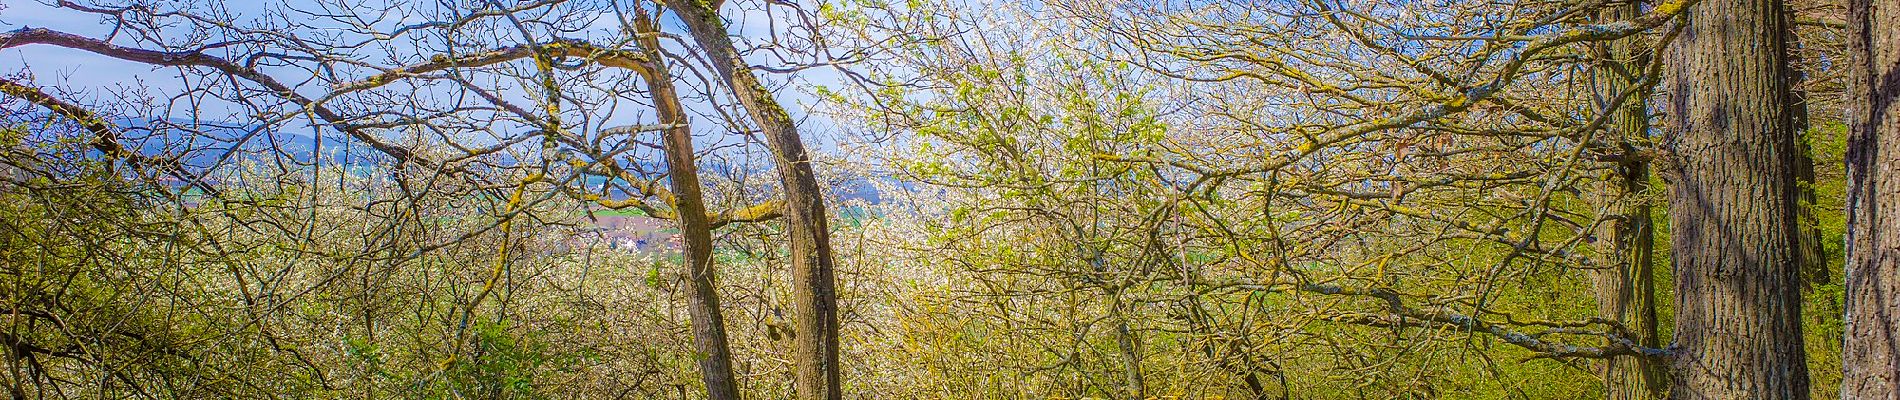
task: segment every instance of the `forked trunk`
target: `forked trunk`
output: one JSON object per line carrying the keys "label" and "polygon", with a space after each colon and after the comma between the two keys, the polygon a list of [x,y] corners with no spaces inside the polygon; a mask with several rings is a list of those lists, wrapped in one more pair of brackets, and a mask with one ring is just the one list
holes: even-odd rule
{"label": "forked trunk", "polygon": [[791,252],[790,257],[794,289],[794,315],[796,351],[794,359],[796,398],[807,400],[834,400],[842,397],[838,367],[838,328],[833,259],[822,192],[796,125],[785,111],[752,73],[749,65],[738,53],[713,3],[691,0],[665,0],[665,4],[679,16],[725,83],[760,130],[766,143],[776,158],[777,171],[784,194],[784,219]]}

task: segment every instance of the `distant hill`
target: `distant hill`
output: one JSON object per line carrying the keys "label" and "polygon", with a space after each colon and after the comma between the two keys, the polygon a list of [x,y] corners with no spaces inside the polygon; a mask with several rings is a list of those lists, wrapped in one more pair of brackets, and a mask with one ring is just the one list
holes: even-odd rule
{"label": "distant hill", "polygon": [[[125,144],[149,156],[175,158],[196,170],[227,167],[243,160],[272,161],[276,157],[286,157],[299,164],[307,165],[313,161],[328,165],[344,164],[354,167],[372,167],[388,160],[381,153],[353,140],[348,140],[335,132],[325,132],[320,136],[305,130],[268,130],[258,126],[227,122],[184,120],[119,119],[117,124],[123,128]],[[852,177],[830,188],[838,198],[876,204],[883,200],[870,177]],[[701,166],[703,173],[714,174],[734,173],[740,169],[753,167],[714,161],[702,161]],[[663,160],[640,160],[640,167],[648,171],[663,172],[667,169]],[[587,183],[596,186],[604,178],[599,178]],[[770,171],[751,171],[770,177]],[[504,163],[509,161],[506,154],[498,154]]]}

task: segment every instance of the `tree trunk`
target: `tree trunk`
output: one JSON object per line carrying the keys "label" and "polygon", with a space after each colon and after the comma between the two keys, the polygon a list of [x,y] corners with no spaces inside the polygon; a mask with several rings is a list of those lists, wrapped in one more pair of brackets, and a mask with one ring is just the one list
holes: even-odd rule
{"label": "tree trunk", "polygon": [[1690,9],[1668,65],[1674,133],[1668,143],[1676,163],[1670,196],[1677,296],[1672,398],[1683,400],[1716,399],[1807,399],[1809,390],[1800,321],[1799,243],[1797,239],[1795,165],[1797,147],[1789,105],[1790,89],[1785,77],[1786,61],[1784,6],[1779,0],[1704,0]]}
{"label": "tree trunk", "polygon": [[646,15],[639,15],[635,21],[636,29],[640,31],[639,43],[649,60],[645,78],[661,123],[669,126],[664,132],[663,146],[677,223],[681,233],[683,262],[690,287],[688,308],[699,365],[709,400],[736,400],[740,398],[719,302],[712,258],[713,252],[710,221],[703,199],[689,121],[678,99],[656,37],[652,33],[658,32]]}
{"label": "tree trunk", "polygon": [[1900,24],[1900,0],[1848,0],[1848,65],[1850,81],[1846,98],[1849,109],[1847,228],[1844,365],[1842,399],[1900,399],[1900,215],[1884,212],[1886,206],[1900,206],[1900,176],[1895,169],[1900,163]]}
{"label": "tree trunk", "polygon": [[1816,212],[1819,206],[1816,188],[1816,171],[1812,148],[1807,134],[1810,126],[1808,97],[1803,84],[1807,77],[1807,64],[1799,57],[1800,39],[1793,30],[1795,13],[1792,9],[1784,7],[1782,14],[1783,24],[1790,29],[1784,37],[1788,47],[1789,58],[1785,74],[1790,86],[1790,108],[1793,130],[1797,136],[1795,175],[1797,186],[1797,239],[1799,254],[1803,261],[1800,271],[1803,290],[1811,289],[1813,284],[1829,282],[1830,274],[1827,265],[1824,239]]}
{"label": "tree trunk", "polygon": [[1124,389],[1128,399],[1142,399],[1147,398],[1147,391],[1141,366],[1142,362],[1140,339],[1132,329],[1122,310],[1128,305],[1123,301],[1121,289],[1117,288],[1108,293],[1112,300],[1109,312],[1110,321],[1114,326],[1113,332],[1123,370]]}
{"label": "tree trunk", "polygon": [[790,259],[794,285],[795,387],[798,399],[842,399],[839,372],[838,328],[833,259],[822,193],[797,127],[786,112],[751,72],[749,64],[738,54],[713,3],[691,0],[665,0],[666,5],[678,14],[723,80],[761,131],[776,159],[778,175],[785,194],[784,215],[791,252]]}
{"label": "tree trunk", "polygon": [[[1600,44],[1592,76],[1595,82],[1597,107],[1611,114],[1607,142],[1616,146],[1617,156],[1599,193],[1608,222],[1598,228],[1596,245],[1600,269],[1591,272],[1600,317],[1619,322],[1629,329],[1630,339],[1644,347],[1659,348],[1655,300],[1653,262],[1654,237],[1651,207],[1643,197],[1650,187],[1650,168],[1647,160],[1637,157],[1639,144],[1648,141],[1648,90],[1640,90],[1620,100],[1639,81],[1650,56],[1632,36]],[[1607,400],[1663,399],[1667,385],[1664,366],[1649,357],[1623,356],[1606,359],[1603,371]],[[1609,6],[1598,15],[1601,23],[1631,20],[1641,15],[1640,2],[1633,0]]]}

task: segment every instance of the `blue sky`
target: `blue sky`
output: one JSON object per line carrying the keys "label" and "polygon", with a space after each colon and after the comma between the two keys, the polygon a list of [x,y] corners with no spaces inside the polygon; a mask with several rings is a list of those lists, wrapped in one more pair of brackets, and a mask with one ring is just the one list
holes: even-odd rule
{"label": "blue sky", "polygon": [[[0,73],[16,73],[30,67],[40,85],[55,84],[76,89],[82,89],[89,94],[111,93],[116,86],[130,82],[143,82],[157,89],[175,91],[181,87],[176,69],[159,69],[143,64],[117,60],[84,52],[50,46],[32,45],[0,50]],[[48,28],[91,37],[101,37],[110,31],[95,16],[48,7],[33,0],[5,2],[0,10],[0,29],[13,30],[30,27],[37,28]]]}
{"label": "blue sky", "polygon": [[[137,90],[136,85],[147,86],[153,94],[176,93],[186,86],[185,79],[196,79],[175,68],[156,68],[148,65],[118,60],[81,51],[43,45],[31,45],[0,50],[0,73],[11,74],[29,70],[34,74],[36,84],[43,87],[56,86],[65,91],[76,92],[67,96],[82,104],[115,97],[124,92]],[[839,73],[828,68],[814,68],[789,76],[766,76],[767,80],[797,83],[777,92],[778,98],[801,123],[810,143],[820,149],[833,148],[835,123],[806,111],[816,100],[802,88],[812,84],[836,87],[842,84]],[[46,6],[35,0],[6,1],[0,12],[0,30],[13,30],[28,27],[42,27],[97,38],[105,37],[110,31],[95,15]],[[304,8],[314,8],[312,0],[287,0],[274,2],[232,1],[223,4],[243,20],[260,16],[268,3]],[[770,22],[763,13],[753,11],[731,16],[741,37],[765,34]],[[702,134],[702,148],[740,140],[712,122],[696,119],[694,125]],[[186,109],[208,111],[207,115],[227,115],[239,109],[229,104],[205,104],[195,107],[182,107],[170,117],[190,119],[191,115],[178,115]],[[297,85],[304,77],[268,71],[283,81],[313,96],[322,90],[309,84]],[[667,31],[683,35],[685,30],[674,21],[666,21]],[[710,104],[689,102],[688,107],[698,112],[710,110]],[[286,130],[310,131],[306,123],[302,128],[287,125]],[[526,93],[518,90],[503,90],[518,95]],[[754,62],[772,62],[760,56]],[[617,113],[617,119],[634,113]],[[219,116],[211,118],[234,119],[238,117]]]}

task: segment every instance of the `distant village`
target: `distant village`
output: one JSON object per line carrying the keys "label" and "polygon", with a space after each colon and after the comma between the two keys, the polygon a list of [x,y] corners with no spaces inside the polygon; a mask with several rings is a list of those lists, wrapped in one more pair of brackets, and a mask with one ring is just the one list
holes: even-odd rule
{"label": "distant village", "polygon": [[638,253],[677,253],[682,245],[679,232],[665,220],[651,217],[635,215],[595,215],[595,227],[589,230],[596,235],[579,234],[577,238],[584,241],[598,238],[608,249]]}

